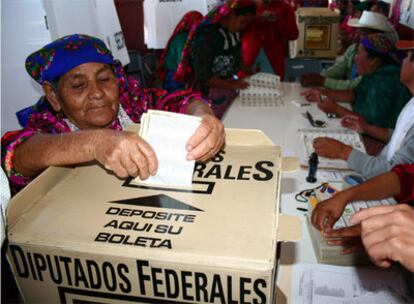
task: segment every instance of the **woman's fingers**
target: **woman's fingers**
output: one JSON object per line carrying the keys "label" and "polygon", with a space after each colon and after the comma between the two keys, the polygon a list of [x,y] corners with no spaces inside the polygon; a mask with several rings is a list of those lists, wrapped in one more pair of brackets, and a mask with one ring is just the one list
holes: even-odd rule
{"label": "woman's fingers", "polygon": [[193,135],[187,142],[187,151],[189,151],[187,158],[189,160],[197,160],[201,161],[206,160],[214,156],[220,149],[223,146],[225,137],[224,126],[217,118],[212,115],[205,115],[202,120],[201,124]]}

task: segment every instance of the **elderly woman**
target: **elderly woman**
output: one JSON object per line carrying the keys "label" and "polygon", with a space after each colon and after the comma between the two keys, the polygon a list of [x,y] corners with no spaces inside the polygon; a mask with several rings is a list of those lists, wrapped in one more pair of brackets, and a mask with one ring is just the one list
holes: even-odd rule
{"label": "elderly woman", "polygon": [[196,80],[193,85],[202,92],[203,96],[208,97],[213,101],[213,109],[217,117],[221,117],[232,100],[236,95],[236,90],[245,88],[249,85],[244,81],[233,77],[241,70],[250,74],[250,70],[242,64],[240,34],[255,16],[256,12],[256,4],[251,0],[226,0],[221,4],[216,6],[189,35],[186,46],[183,51],[183,58],[179,65],[175,78],[178,82],[186,78],[188,82],[193,82],[193,79],[189,79],[189,75],[194,75]]}
{"label": "elderly woman", "polygon": [[96,161],[119,177],[138,176],[143,179],[156,174],[158,164],[156,155],[151,146],[135,133],[122,131],[125,126],[134,122],[139,122],[142,114],[151,108],[190,114],[202,117],[201,125],[187,142],[188,160],[206,161],[220,149],[224,142],[224,127],[210,109],[207,102],[198,95],[187,92],[178,92],[173,95],[167,95],[165,91],[154,89],[142,89],[135,80],[126,78],[121,67],[115,63],[111,53],[102,41],[93,37],[76,34],[56,40],[29,56],[26,61],[26,68],[30,76],[42,86],[45,94],[35,106],[26,126],[23,130],[6,133],[2,139],[2,165],[14,189],[18,190],[25,186],[37,175],[50,166],[73,165]]}
{"label": "elderly woman", "polygon": [[[309,90],[303,94],[308,101],[318,101],[318,107],[325,112],[336,114],[341,117],[346,115],[355,113],[361,116],[370,124],[376,125],[385,128],[394,128],[397,119],[399,114],[412,95],[406,87],[401,82],[399,77],[401,68],[399,64],[395,47],[383,33],[375,33],[362,38],[359,45],[355,60],[358,74],[362,76],[362,80],[354,90]],[[337,101],[348,102],[352,103],[353,112],[337,104]]]}

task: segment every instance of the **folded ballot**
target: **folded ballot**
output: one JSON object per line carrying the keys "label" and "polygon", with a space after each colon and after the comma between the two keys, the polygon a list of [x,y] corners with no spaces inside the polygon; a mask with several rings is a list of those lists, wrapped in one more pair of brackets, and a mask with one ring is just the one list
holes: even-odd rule
{"label": "folded ballot", "polygon": [[137,176],[136,181],[140,184],[145,184],[150,185],[183,187],[187,188],[191,187],[195,161],[190,161],[186,159],[188,153],[186,149],[186,144],[189,139],[195,132],[201,121],[200,117],[155,110],[150,110],[146,113],[142,115],[141,122],[141,127],[139,135],[149,143],[156,153],[159,164],[157,174],[142,182]]}

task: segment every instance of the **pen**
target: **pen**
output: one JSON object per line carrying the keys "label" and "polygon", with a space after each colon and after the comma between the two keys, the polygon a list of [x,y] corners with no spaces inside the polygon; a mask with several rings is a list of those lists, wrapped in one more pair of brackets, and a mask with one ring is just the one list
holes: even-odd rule
{"label": "pen", "polygon": [[309,210],[304,208],[299,207],[295,208],[300,211],[306,212]]}

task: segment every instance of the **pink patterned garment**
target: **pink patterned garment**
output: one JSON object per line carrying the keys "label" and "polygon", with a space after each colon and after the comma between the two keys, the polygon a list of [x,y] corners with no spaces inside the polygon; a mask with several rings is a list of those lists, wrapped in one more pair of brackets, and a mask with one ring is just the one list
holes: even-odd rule
{"label": "pink patterned garment", "polygon": [[[185,113],[187,106],[192,98],[202,99],[199,94],[195,94],[190,91],[180,91],[168,95],[166,91],[158,89],[141,88],[139,82],[131,77],[127,78],[121,67],[117,67],[117,75],[120,93],[119,97],[120,105],[120,110],[117,118],[108,128],[121,131],[126,125],[132,122],[139,123],[142,115],[149,109],[155,109],[181,113]],[[76,131],[76,127],[67,119],[50,110],[46,109],[39,112],[33,113],[30,117],[27,125],[23,130],[7,132],[2,138],[1,142],[2,150],[2,166],[8,177],[13,192],[15,193],[20,190],[35,178],[25,176],[16,171],[13,166],[14,152],[17,146],[29,138],[37,133],[44,133],[53,134],[66,133]]]}

